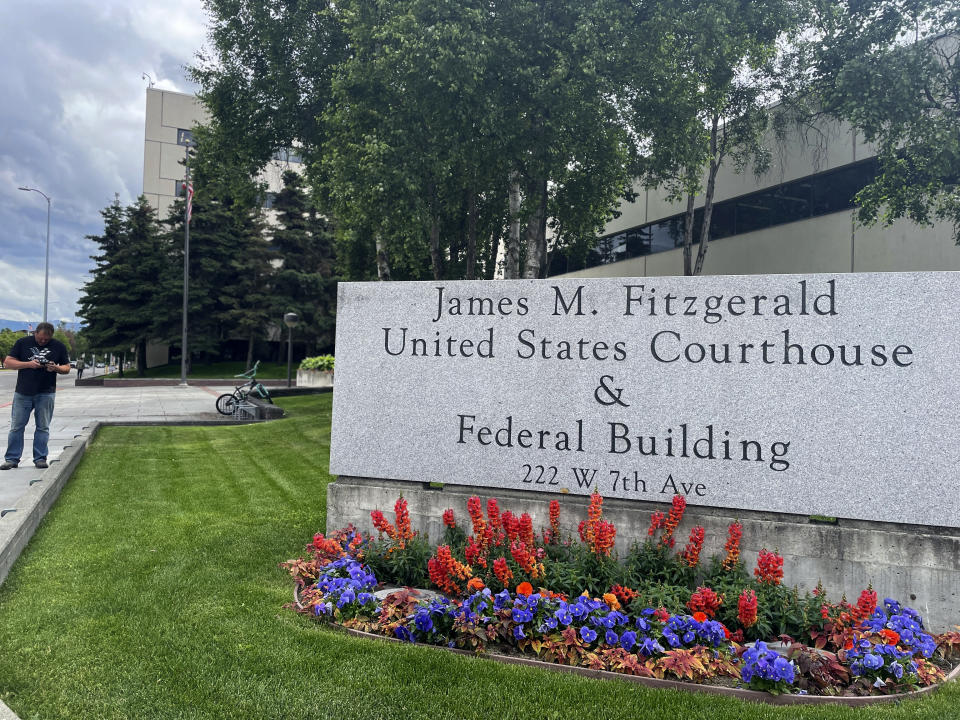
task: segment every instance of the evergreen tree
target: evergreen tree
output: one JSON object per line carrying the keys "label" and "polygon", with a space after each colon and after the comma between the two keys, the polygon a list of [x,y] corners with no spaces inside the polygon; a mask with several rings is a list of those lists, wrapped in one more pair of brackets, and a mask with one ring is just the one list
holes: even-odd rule
{"label": "evergreen tree", "polygon": [[88,236],[100,246],[101,254],[93,257],[97,265],[79,300],[79,315],[85,319],[86,327],[85,334],[91,346],[106,351],[123,352],[134,346],[137,350],[138,372],[141,376],[146,368],[146,343],[151,338],[155,319],[155,293],[166,263],[165,249],[153,209],[142,195],[134,204],[124,209],[117,200],[102,212],[105,224],[103,236]]}
{"label": "evergreen tree", "polygon": [[280,318],[286,312],[295,311],[300,319],[297,335],[315,352],[332,348],[335,323],[336,290],[334,238],[331,226],[317,211],[304,191],[303,179],[295,172],[289,170],[283,174],[284,187],[275,199],[273,206],[277,213],[277,224],[272,233],[272,251],[278,263],[272,277],[273,317]]}
{"label": "evergreen tree", "polygon": [[[225,342],[232,339],[242,339],[248,342],[248,365],[251,359],[254,340],[264,334],[271,310],[266,288],[270,269],[260,202],[262,190],[243,168],[224,159],[221,130],[215,126],[193,128],[197,154],[191,162],[194,192],[190,230],[190,272],[188,314],[188,344],[190,355],[202,355],[208,363],[220,356]],[[157,298],[167,307],[177,307],[175,316],[158,313],[157,333],[171,343],[180,339],[183,283],[184,203],[182,199],[175,202],[166,221],[171,255]]]}

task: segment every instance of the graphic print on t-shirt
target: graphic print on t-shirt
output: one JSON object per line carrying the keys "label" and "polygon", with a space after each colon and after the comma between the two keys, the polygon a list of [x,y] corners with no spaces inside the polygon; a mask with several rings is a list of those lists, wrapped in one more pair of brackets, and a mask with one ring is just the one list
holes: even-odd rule
{"label": "graphic print on t-shirt", "polygon": [[45,364],[50,361],[49,355],[51,350],[50,346],[41,348],[37,346],[33,346],[30,350],[31,355],[30,360],[35,360],[41,364]]}

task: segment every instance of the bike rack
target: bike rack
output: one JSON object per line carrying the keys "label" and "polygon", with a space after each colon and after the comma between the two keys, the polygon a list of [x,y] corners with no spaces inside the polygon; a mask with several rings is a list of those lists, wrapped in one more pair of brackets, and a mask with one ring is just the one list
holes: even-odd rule
{"label": "bike rack", "polygon": [[257,419],[257,406],[245,400],[236,404],[233,412],[233,416],[238,419],[243,419],[247,417],[250,419]]}

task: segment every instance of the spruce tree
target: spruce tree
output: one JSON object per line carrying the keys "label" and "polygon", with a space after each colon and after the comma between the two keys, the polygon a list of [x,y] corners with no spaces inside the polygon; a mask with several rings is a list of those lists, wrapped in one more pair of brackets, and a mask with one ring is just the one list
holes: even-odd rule
{"label": "spruce tree", "polygon": [[93,257],[96,267],[79,300],[79,315],[85,319],[85,333],[92,347],[105,351],[125,352],[132,347],[136,348],[139,374],[143,375],[146,368],[146,343],[152,338],[155,319],[155,293],[166,263],[166,254],[154,211],[142,195],[135,203],[124,209],[117,200],[100,213],[104,216],[104,234],[99,236],[87,236],[100,246],[101,254]]}
{"label": "spruce tree", "polygon": [[336,278],[334,274],[334,239],[331,225],[317,210],[305,192],[303,180],[296,172],[288,171],[283,174],[284,187],[274,200],[273,207],[277,214],[277,223],[272,234],[272,251],[278,262],[272,278],[273,292],[273,316],[280,319],[285,312],[295,311],[300,318],[296,334],[307,345],[309,353],[333,349],[336,300]]}

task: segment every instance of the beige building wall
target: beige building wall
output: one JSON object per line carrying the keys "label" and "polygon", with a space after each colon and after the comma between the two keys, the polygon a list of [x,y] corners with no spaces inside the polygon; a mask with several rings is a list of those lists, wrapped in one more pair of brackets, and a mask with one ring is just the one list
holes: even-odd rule
{"label": "beige building wall", "polygon": [[176,198],[177,184],[185,179],[183,160],[185,156],[185,146],[177,143],[179,130],[191,130],[194,126],[208,121],[209,115],[195,96],[171,91],[147,88],[146,95],[143,192],[162,220],[166,218]]}
{"label": "beige building wall", "polygon": [[[903,219],[889,226],[860,227],[851,209],[710,241],[705,259],[704,274],[824,273],[849,272],[947,270],[960,271],[960,247],[953,242],[953,228],[947,222],[924,228]],[[715,202],[720,202],[849,165],[875,156],[875,151],[847,126],[829,122],[802,135],[796,133],[783,144],[767,138],[774,155],[770,170],[759,178],[748,168],[742,175],[723,165],[717,176]],[[604,227],[601,237],[684,213],[686,202],[668,200],[663,190],[636,188],[639,194],[635,202],[621,202],[620,216]],[[673,249],[567,273],[561,277],[660,276],[683,274],[682,249]],[[700,195],[695,205],[702,207],[704,198]]]}
{"label": "beige building wall", "polygon": [[[162,220],[166,218],[175,200],[178,186],[185,178],[185,146],[178,143],[178,131],[191,130],[195,125],[207,123],[211,117],[200,101],[193,95],[148,87],[146,93],[143,192]],[[275,193],[282,189],[282,173],[289,168],[301,172],[302,164],[291,160],[275,160],[268,164],[261,175],[260,180],[266,183],[268,193]],[[272,221],[275,214],[267,210],[267,221]]]}

